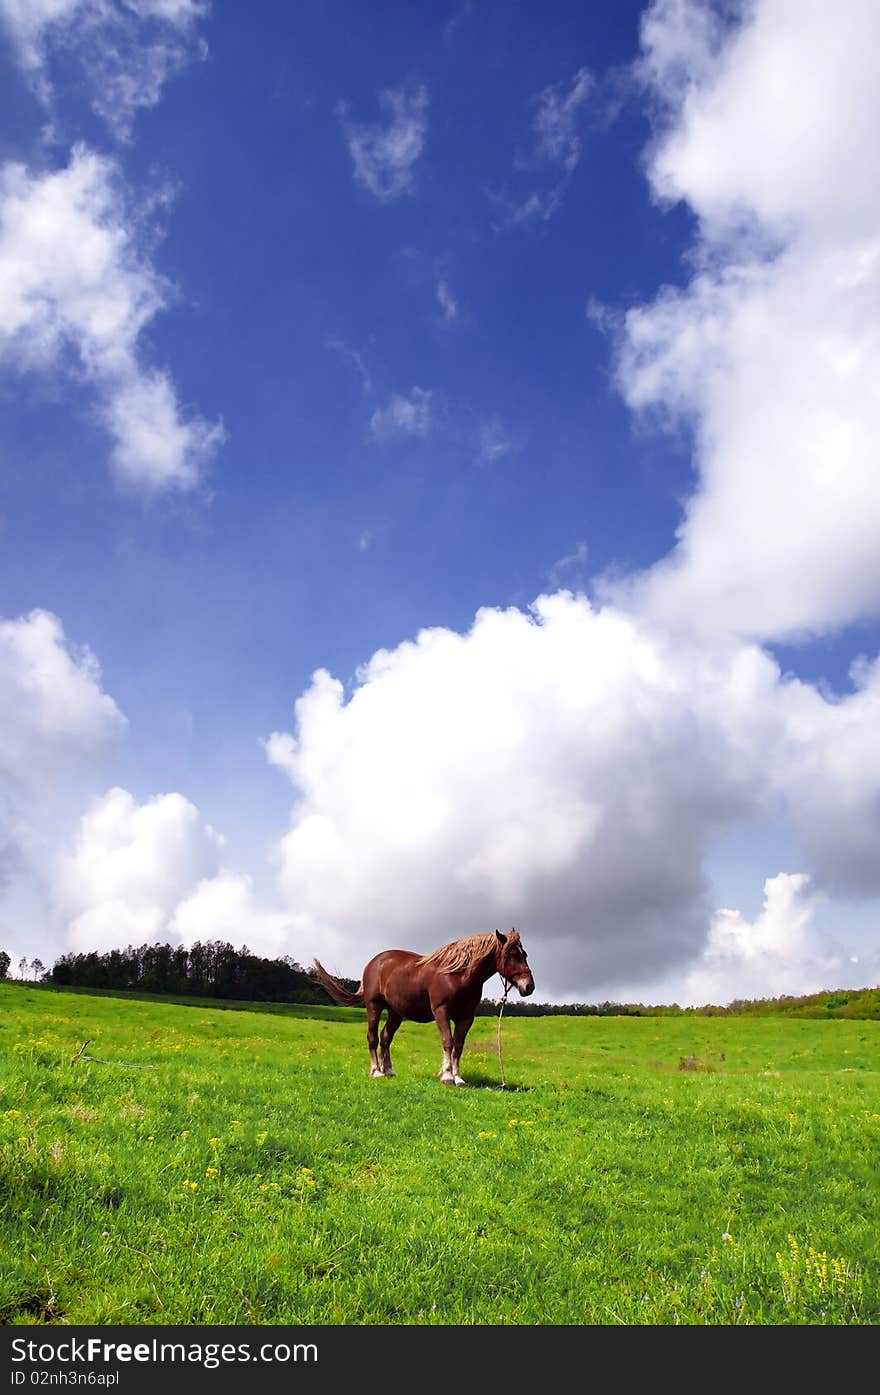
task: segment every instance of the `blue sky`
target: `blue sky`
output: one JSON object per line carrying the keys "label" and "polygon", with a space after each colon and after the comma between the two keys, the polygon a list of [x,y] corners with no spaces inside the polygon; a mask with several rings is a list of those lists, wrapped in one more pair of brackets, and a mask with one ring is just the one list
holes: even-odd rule
{"label": "blue sky", "polygon": [[[150,938],[225,937],[307,961],[317,952],[350,973],[391,938],[420,948],[510,921],[532,938],[549,996],[732,996],[848,982],[872,972],[877,884],[867,832],[879,832],[880,780],[874,749],[878,597],[875,393],[861,366],[874,338],[871,209],[858,194],[859,121],[871,119],[870,75],[859,52],[875,24],[871,5],[811,6],[796,37],[772,0],[743,15],[694,2],[602,5],[200,5],[191,0],[67,1],[54,11],[2,3],[0,254],[2,605],[8,653],[7,882],[1,934],[16,955]],[[841,88],[854,108],[835,126],[826,97]],[[769,96],[764,76],[778,52],[783,74]],[[846,290],[826,303],[820,288],[837,274]],[[312,679],[317,669],[343,684],[340,696]],[[71,694],[51,713],[43,685]],[[537,615],[529,606],[557,592],[560,605]],[[851,158],[852,188],[836,173]]]}

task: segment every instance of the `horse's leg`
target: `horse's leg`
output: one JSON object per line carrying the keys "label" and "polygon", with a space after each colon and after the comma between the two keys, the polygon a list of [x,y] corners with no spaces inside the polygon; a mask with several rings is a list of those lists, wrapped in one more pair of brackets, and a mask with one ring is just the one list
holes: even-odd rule
{"label": "horse's leg", "polygon": [[381,1032],[379,1062],[385,1076],[392,1077],[396,1074],[392,1067],[390,1050],[391,1042],[402,1021],[401,1017],[389,1008],[386,1019]]}
{"label": "horse's leg", "polygon": [[443,1059],[440,1074],[440,1079],[442,1083],[451,1085],[455,1082],[452,1067],[452,1035],[448,1010],[443,1006],[438,1006],[434,1011],[434,1016],[440,1033],[443,1050]]}
{"label": "horse's leg", "polygon": [[367,1025],[367,1041],[370,1058],[370,1078],[382,1078],[384,1073],[379,1063],[377,1052],[379,1037],[378,1025],[383,1005],[375,999],[371,999],[366,1002]]}
{"label": "horse's leg", "polygon": [[466,1084],[460,1073],[460,1061],[464,1046],[466,1036],[473,1022],[473,1016],[456,1019],[452,1049],[452,1073],[455,1086],[462,1086]]}

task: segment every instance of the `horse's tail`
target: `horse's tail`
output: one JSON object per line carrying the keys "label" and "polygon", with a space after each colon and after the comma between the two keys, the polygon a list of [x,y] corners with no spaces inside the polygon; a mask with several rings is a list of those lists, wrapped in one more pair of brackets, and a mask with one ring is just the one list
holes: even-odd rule
{"label": "horse's tail", "polygon": [[356,992],[352,992],[346,988],[341,980],[329,974],[316,958],[314,962],[314,976],[329,995],[337,1004],[344,1006],[363,1006],[365,1002],[362,984],[359,984]]}

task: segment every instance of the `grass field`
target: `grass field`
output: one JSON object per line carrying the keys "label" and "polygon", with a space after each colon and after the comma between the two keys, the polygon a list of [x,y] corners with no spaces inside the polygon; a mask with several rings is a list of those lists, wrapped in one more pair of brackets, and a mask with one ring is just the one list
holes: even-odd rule
{"label": "grass field", "polygon": [[[369,1081],[362,1014],[340,1009],[290,1009],[272,1014],[58,993],[0,983],[0,1321],[9,1323],[582,1324],[875,1324],[880,1316],[880,1023],[736,1017],[504,1019],[505,1092],[500,1091],[494,1019],[477,1019],[463,1061],[470,1089],[443,1088],[436,1079],[440,1046],[435,1028],[405,1024],[395,1041],[396,1080]],[[86,1038],[97,1061],[74,1059]]]}

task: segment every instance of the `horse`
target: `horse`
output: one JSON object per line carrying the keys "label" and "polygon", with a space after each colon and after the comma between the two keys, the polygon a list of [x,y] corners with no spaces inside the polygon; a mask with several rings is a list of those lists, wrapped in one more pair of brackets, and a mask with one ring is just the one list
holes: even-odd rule
{"label": "horse", "polygon": [[[435,1020],[441,1037],[443,1055],[439,1078],[443,1084],[465,1086],[459,1067],[467,1034],[472,1024],[485,982],[497,972],[524,997],[534,993],[534,981],[518,931],[514,929],[507,935],[497,931],[460,938],[427,955],[399,949],[383,950],[366,964],[357,991],[351,992],[315,959],[313,974],[333,1000],[343,1006],[366,1006],[370,1078],[394,1077],[390,1050],[392,1040],[403,1019],[425,1023]],[[383,1011],[388,1011],[380,1037],[378,1024]]]}

